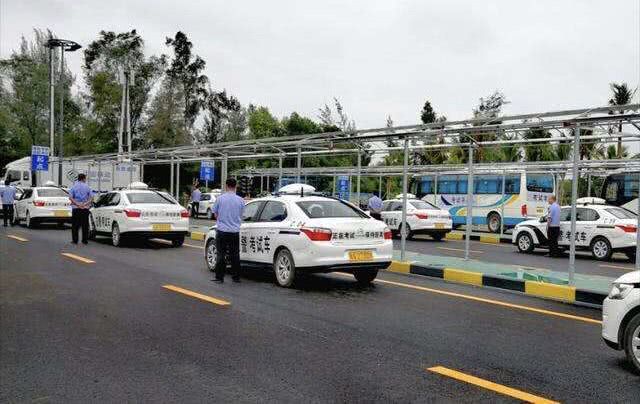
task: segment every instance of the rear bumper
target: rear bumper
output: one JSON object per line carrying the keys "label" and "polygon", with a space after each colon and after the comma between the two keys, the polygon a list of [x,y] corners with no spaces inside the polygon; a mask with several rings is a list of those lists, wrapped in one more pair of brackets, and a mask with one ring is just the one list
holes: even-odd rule
{"label": "rear bumper", "polygon": [[339,272],[343,272],[352,273],[355,271],[359,271],[366,270],[375,271],[385,269],[391,265],[391,261],[383,261],[379,262],[350,263],[342,264],[336,264],[323,266],[319,266],[301,267],[297,269],[307,272],[320,273]]}
{"label": "rear bumper", "polygon": [[186,231],[174,231],[164,232],[142,231],[128,231],[121,234],[130,237],[150,238],[171,239],[181,237],[185,237],[190,233]]}

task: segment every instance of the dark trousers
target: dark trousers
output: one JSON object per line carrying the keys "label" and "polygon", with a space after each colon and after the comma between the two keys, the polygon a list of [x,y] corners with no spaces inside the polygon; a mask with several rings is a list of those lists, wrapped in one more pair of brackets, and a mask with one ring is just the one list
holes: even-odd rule
{"label": "dark trousers", "polygon": [[233,278],[238,278],[240,275],[240,253],[239,255],[240,238],[239,233],[236,233],[217,231],[216,236],[216,247],[217,257],[215,271],[215,275],[216,279],[224,279],[225,269],[228,263],[227,259],[231,261],[231,273]]}
{"label": "dark trousers", "polygon": [[560,226],[548,226],[547,229],[547,235],[549,247],[549,254],[552,256],[559,256],[560,252],[558,246],[558,240],[560,233]]}
{"label": "dark trousers", "polygon": [[199,202],[197,201],[193,201],[192,204],[192,217],[197,217],[199,210]]}
{"label": "dark trousers", "polygon": [[13,204],[4,204],[2,205],[3,213],[3,218],[4,226],[6,227],[8,221],[13,227]]}
{"label": "dark trousers", "polygon": [[89,209],[83,209],[77,208],[72,210],[72,241],[77,244],[78,240],[78,233],[80,228],[82,228],[82,242],[86,244],[88,240],[89,226]]}

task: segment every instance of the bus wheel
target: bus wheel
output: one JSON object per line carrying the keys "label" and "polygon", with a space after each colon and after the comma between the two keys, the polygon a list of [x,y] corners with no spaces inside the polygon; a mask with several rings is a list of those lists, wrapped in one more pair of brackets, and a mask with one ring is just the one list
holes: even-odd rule
{"label": "bus wheel", "polygon": [[487,220],[488,228],[490,232],[495,233],[500,233],[501,226],[502,224],[500,215],[497,213],[493,212],[488,215]]}

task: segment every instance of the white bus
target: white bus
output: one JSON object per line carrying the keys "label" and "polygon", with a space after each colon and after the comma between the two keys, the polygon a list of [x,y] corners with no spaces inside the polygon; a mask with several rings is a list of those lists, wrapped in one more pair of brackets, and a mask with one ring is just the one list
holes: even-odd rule
{"label": "white bus", "polygon": [[605,200],[608,205],[618,206],[626,209],[638,214],[638,194],[640,178],[640,174],[636,172],[637,173],[620,173],[608,175],[606,178],[602,188],[601,198]]}
{"label": "white bus", "polygon": [[[536,173],[527,173],[523,171],[504,175],[498,174],[474,174],[474,179],[472,219],[474,225],[487,225],[490,232],[499,233],[502,223],[507,227],[511,227],[528,218],[541,216],[545,213],[548,196],[553,194],[555,189],[555,179],[552,174]],[[466,224],[466,214],[468,178],[466,174],[442,174],[438,175],[421,175],[414,177],[411,192],[423,200],[444,209],[448,210],[452,218],[454,227]]]}

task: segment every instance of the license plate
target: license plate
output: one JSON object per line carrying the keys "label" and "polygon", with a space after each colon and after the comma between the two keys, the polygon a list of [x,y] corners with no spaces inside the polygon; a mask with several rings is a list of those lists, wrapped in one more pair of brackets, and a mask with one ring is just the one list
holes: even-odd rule
{"label": "license plate", "polygon": [[171,224],[153,224],[152,227],[152,231],[160,231],[162,232],[171,231]]}
{"label": "license plate", "polygon": [[54,216],[57,217],[69,217],[71,213],[65,210],[55,210],[54,212]]}
{"label": "license plate", "polygon": [[353,251],[349,251],[348,253],[350,262],[351,261],[369,261],[373,259],[373,255],[372,251],[366,250],[355,250]]}
{"label": "license plate", "polygon": [[442,229],[444,228],[444,224],[442,223],[435,223],[435,228],[438,229]]}

